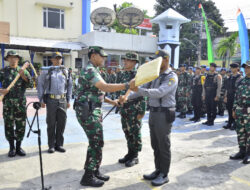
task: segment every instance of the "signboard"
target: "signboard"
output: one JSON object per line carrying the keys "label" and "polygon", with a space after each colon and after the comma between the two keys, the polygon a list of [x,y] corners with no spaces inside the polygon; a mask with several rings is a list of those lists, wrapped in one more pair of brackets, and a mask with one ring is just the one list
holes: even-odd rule
{"label": "signboard", "polygon": [[143,22],[142,21],[142,25],[141,23],[138,27],[135,27],[139,29],[152,30],[152,22],[151,24],[150,19],[146,18],[145,18]]}
{"label": "signboard", "polygon": [[7,22],[0,22],[0,43],[9,44],[10,42],[10,24]]}

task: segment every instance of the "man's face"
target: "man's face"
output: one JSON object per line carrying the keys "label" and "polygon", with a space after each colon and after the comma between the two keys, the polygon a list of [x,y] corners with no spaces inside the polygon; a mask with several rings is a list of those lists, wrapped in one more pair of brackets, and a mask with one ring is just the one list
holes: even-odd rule
{"label": "man's face", "polygon": [[106,57],[104,57],[97,53],[95,53],[91,55],[92,60],[95,65],[99,67],[103,67],[106,59]]}
{"label": "man's face", "polygon": [[196,69],[195,72],[196,75],[200,75],[201,71],[201,69]]}
{"label": "man's face", "polygon": [[232,73],[234,73],[238,72],[238,68],[234,68],[232,67],[230,68]]}
{"label": "man's face", "polygon": [[249,77],[250,77],[250,66],[248,66],[246,65],[244,69],[245,70],[245,74]]}
{"label": "man's face", "polygon": [[189,73],[192,74],[193,72],[193,70],[191,69],[189,69]]}
{"label": "man's face", "polygon": [[51,59],[53,65],[56,66],[60,66],[62,63],[62,58],[60,57],[56,57]]}
{"label": "man's face", "polygon": [[180,71],[183,72],[185,71],[185,67],[183,65],[181,68],[180,66]]}
{"label": "man's face", "polygon": [[224,71],[223,69],[221,72],[222,75],[225,75],[226,73],[225,69]]}
{"label": "man's face", "polygon": [[206,68],[202,68],[201,72],[204,73],[206,72]]}
{"label": "man's face", "polygon": [[210,66],[210,71],[213,72],[214,72],[216,68],[212,66]]}
{"label": "man's face", "polygon": [[168,67],[169,61],[169,57],[166,57],[162,59],[162,62],[160,70],[163,71]]}
{"label": "man's face", "polygon": [[134,68],[136,64],[136,61],[134,60],[124,59],[124,69],[126,70],[130,70]]}
{"label": "man's face", "polygon": [[7,60],[10,64],[10,67],[14,67],[18,65],[19,58],[15,56],[9,56]]}

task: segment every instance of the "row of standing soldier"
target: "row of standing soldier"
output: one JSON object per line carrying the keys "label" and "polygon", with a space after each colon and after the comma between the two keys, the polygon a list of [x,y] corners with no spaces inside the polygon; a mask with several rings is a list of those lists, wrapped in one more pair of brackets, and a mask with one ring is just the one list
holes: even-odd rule
{"label": "row of standing soldier", "polygon": [[[190,120],[198,123],[205,112],[207,115],[207,121],[202,124],[210,126],[214,125],[214,121],[216,117],[216,114],[224,116],[224,111],[226,106],[228,113],[228,124],[222,127],[226,129],[236,130],[239,147],[239,152],[230,156],[230,159],[235,160],[243,159],[243,163],[245,164],[249,163],[250,155],[250,86],[249,81],[250,83],[250,61],[248,61],[241,66],[245,69],[245,78],[239,71],[240,67],[240,63],[234,63],[230,64],[231,73],[229,71],[227,76],[224,68],[221,69],[221,75],[215,72],[216,67],[216,63],[211,63],[209,72],[206,74],[206,66],[196,67],[195,74],[193,77],[185,71],[185,65],[180,65],[180,70],[177,72],[179,77],[179,84],[176,95],[177,101],[177,110],[180,103],[181,109],[179,107],[180,115],[176,117],[185,118],[189,110],[187,109],[188,105],[188,99],[190,94],[188,89],[192,88],[191,97],[194,112],[194,116]],[[189,82],[191,77],[192,79],[190,84]],[[218,107],[218,113],[217,110],[217,105]]]}

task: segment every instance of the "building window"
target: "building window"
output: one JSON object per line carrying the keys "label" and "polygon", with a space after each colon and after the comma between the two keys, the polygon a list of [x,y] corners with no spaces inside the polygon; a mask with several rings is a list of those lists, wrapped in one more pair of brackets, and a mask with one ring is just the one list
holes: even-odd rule
{"label": "building window", "polygon": [[52,64],[51,60],[51,56],[43,56],[43,66],[51,66]]}
{"label": "building window", "polygon": [[50,8],[43,8],[43,26],[49,28],[64,29],[64,10],[60,9]]}
{"label": "building window", "polygon": [[174,27],[171,25],[166,25],[166,29],[172,29]]}

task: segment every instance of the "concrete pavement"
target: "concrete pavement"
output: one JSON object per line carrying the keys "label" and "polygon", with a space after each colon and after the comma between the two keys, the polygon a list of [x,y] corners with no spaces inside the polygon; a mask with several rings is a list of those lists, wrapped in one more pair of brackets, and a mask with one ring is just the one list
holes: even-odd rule
{"label": "concrete pavement", "polygon": [[[181,190],[198,190],[202,189],[215,190],[246,190],[250,189],[250,165],[244,165],[239,161],[232,161],[228,159],[229,155],[238,151],[236,135],[234,131],[221,129],[227,117],[219,117],[216,121],[216,125],[212,127],[202,126],[200,122],[195,124],[188,121],[188,118],[183,120],[177,119],[174,124],[171,137],[172,143],[172,160],[171,169],[169,174],[170,182],[162,187],[152,187],[148,181],[142,180],[142,174],[149,173],[154,170],[153,157],[153,153],[151,147],[147,122],[148,114],[144,117],[142,130],[143,142],[143,148],[139,156],[140,163],[132,168],[127,168],[116,161],[126,153],[126,144],[122,130],[121,131],[120,116],[112,113],[104,122],[104,131],[105,143],[103,153],[103,160],[101,170],[112,177],[101,189],[138,190],[162,189]],[[68,152],[49,154],[47,152],[47,143],[45,119],[45,113],[41,113],[40,123],[42,130],[42,144],[45,186],[52,186],[52,189],[61,190],[95,189],[96,188],[84,187],[79,184],[83,171],[84,162],[86,157],[87,141],[85,134],[77,122],[72,107],[68,112],[68,118],[67,127],[65,133],[65,146]],[[24,147],[27,153],[26,157],[7,158],[8,147],[2,134],[0,137],[0,190],[12,190],[16,189],[25,190],[41,189],[41,185],[39,159],[37,141],[37,135],[31,134],[32,138],[24,139]],[[107,112],[110,106],[104,105],[104,112]],[[3,122],[0,118],[0,125],[3,126]],[[1,127],[0,134],[4,133]]]}

